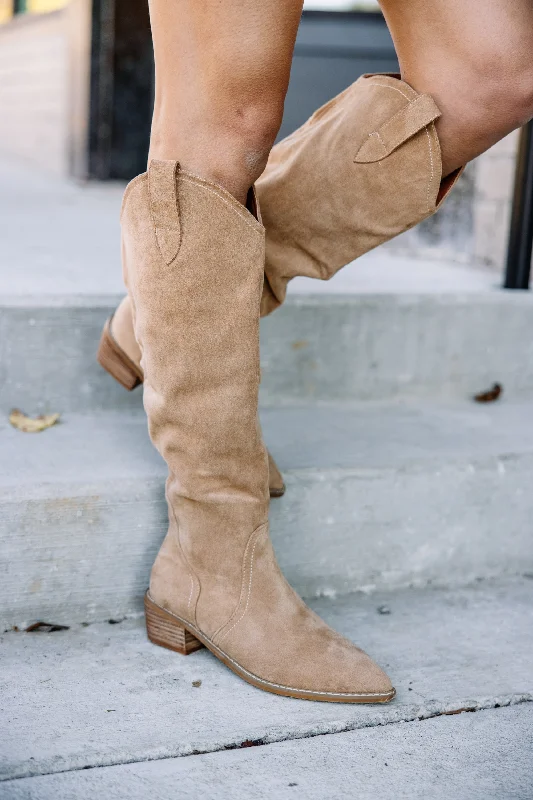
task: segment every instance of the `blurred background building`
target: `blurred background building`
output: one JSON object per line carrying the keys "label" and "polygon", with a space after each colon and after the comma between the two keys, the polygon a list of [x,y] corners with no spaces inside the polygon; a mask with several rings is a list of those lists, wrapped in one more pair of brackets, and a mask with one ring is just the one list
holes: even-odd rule
{"label": "blurred background building", "polygon": [[[126,180],[144,169],[148,144],[153,87],[152,53],[146,0],[0,0],[0,154],[21,157],[41,170],[78,179]],[[333,0],[307,0],[297,43],[281,137],[292,131],[319,106],[365,72],[396,71],[397,63],[393,45],[375,0],[352,3]],[[506,254],[517,140],[515,133],[468,166],[458,189],[435,217],[387,245],[389,252],[480,265],[497,270],[503,269]]]}

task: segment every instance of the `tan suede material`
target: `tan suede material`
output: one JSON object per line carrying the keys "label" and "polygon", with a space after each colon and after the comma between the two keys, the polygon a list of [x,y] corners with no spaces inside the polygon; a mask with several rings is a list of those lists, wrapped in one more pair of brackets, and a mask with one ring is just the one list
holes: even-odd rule
{"label": "tan suede material", "polygon": [[266,527],[261,529],[251,538],[243,565],[243,591],[238,608],[227,623],[213,638],[215,644],[230,654],[240,664],[254,664],[253,673],[278,685],[327,693],[388,693],[393,688],[386,674],[361,650],[333,630],[308,608],[289,585],[279,570]]}
{"label": "tan suede material", "polygon": [[308,609],[287,584],[276,563],[268,533],[268,464],[257,416],[259,373],[259,312],[264,270],[264,232],[261,224],[220,187],[180,171],[175,162],[151,162],[148,178],[140,175],[126,190],[122,221],[125,276],[133,304],[135,335],[141,347],[145,403],[152,440],[169,465],[167,492],[170,528],[153,568],[149,594],[154,602],[191,624],[243,670],[269,684],[272,691],[278,685],[326,699],[329,693],[382,701],[394,696],[389,679],[362,651],[332,631]]}
{"label": "tan suede material", "polygon": [[[181,549],[192,570],[176,577],[186,581],[187,598],[196,576],[204,583],[198,605],[196,589],[187,605],[175,611],[201,626],[208,635],[231,613],[240,592],[240,562],[226,543],[237,539],[235,546],[244,549],[248,536],[268,518],[268,463],[257,420],[257,399],[259,380],[258,324],[264,260],[264,232],[262,226],[226,192],[200,179],[179,173],[179,212],[176,203],[176,193],[163,178],[168,162],[155,162],[150,171],[150,187],[143,175],[131,185],[123,216],[123,237],[126,280],[133,303],[136,337],[142,352],[141,366],[144,373],[144,402],[152,438],[171,470],[167,486],[171,520],[175,514]],[[179,253],[175,250],[178,227],[182,230]],[[154,601],[159,602],[158,580],[154,580]]]}
{"label": "tan suede material", "polygon": [[[133,323],[131,303],[129,295],[126,295],[117,308],[112,318],[111,325],[111,329],[112,335],[118,345],[139,369],[142,374],[140,366],[141,358],[141,352],[136,340],[133,327]],[[283,477],[272,455],[268,452],[269,476],[269,485],[270,491],[273,496],[279,496],[283,494],[285,490],[285,485]]]}
{"label": "tan suede material", "polygon": [[441,113],[430,96],[419,94],[404,82],[390,75],[364,76],[320,109],[299,129],[273,148],[267,167],[256,185],[266,230],[266,277],[261,309],[262,316],[268,314],[284,301],[289,280],[297,275],[327,280],[347,264],[380,244],[393,238],[433,213],[451,189],[459,174],[447,181],[445,190],[440,192],[442,172],[440,146],[434,123]]}

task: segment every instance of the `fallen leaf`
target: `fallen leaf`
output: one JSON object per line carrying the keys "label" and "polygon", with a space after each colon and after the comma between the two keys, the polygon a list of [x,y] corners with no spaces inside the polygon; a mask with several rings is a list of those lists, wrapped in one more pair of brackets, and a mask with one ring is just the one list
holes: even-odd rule
{"label": "fallen leaf", "polygon": [[196,688],[200,687],[202,683],[202,681],[200,680],[196,680],[192,681],[192,686]]}
{"label": "fallen leaf", "polygon": [[25,629],[25,632],[42,632],[47,633],[65,630],[69,630],[69,626],[62,625],[58,624],[48,623],[41,621],[39,621],[32,624]]}
{"label": "fallen leaf", "polygon": [[482,403],[488,403],[496,401],[501,395],[503,391],[503,386],[497,383],[495,383],[491,389],[477,394],[474,397],[475,402]]}
{"label": "fallen leaf", "polygon": [[471,707],[466,707],[462,708],[449,711],[442,712],[442,715],[456,715],[469,712],[474,712],[478,709]]}
{"label": "fallen leaf", "polygon": [[39,432],[51,427],[57,423],[60,417],[59,413],[38,416],[34,418],[29,417],[19,410],[15,408],[10,414],[9,421],[12,426],[24,432]]}
{"label": "fallen leaf", "polygon": [[295,351],[300,350],[305,348],[309,345],[309,341],[305,340],[297,340],[292,343],[292,349],[297,350]]}

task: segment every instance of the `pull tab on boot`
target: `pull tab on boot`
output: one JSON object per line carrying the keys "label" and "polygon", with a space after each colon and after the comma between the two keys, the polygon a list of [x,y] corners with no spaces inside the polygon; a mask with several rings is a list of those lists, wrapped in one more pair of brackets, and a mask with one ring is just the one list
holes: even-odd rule
{"label": "pull tab on boot", "polygon": [[149,166],[148,173],[150,204],[151,215],[159,248],[166,263],[170,265],[176,257],[179,251],[181,242],[181,231],[177,185],[180,166],[178,161],[170,161],[152,160]]}
{"label": "pull tab on boot", "polygon": [[431,96],[425,94],[408,103],[376,130],[371,132],[360,148],[354,159],[355,163],[369,163],[379,161],[388,156],[401,145],[425,127],[440,117],[441,113]]}

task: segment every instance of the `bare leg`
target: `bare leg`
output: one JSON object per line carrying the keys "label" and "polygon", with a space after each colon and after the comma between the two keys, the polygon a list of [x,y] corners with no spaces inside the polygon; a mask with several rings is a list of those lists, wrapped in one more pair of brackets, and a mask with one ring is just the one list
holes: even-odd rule
{"label": "bare leg", "polygon": [[397,50],[403,79],[419,92],[431,94],[442,112],[437,128],[443,152],[443,175],[448,174],[483,152],[506,135],[533,117],[533,3],[528,0],[396,0],[379,0]]}
{"label": "bare leg", "polygon": [[202,0],[149,0],[156,69],[156,91],[150,151],[150,158],[180,160],[183,168],[221,184],[241,202],[245,202],[248,190],[263,171],[281,122],[293,51],[303,0]]}

